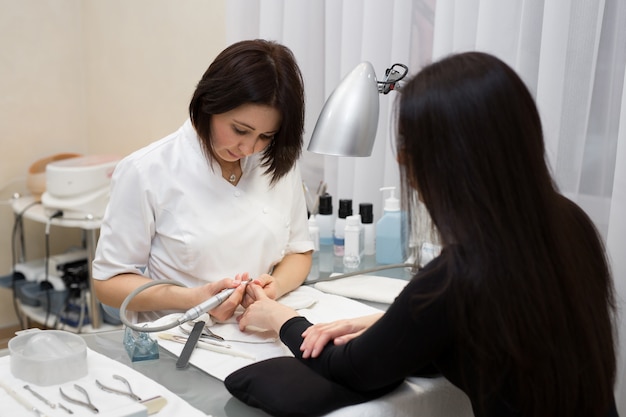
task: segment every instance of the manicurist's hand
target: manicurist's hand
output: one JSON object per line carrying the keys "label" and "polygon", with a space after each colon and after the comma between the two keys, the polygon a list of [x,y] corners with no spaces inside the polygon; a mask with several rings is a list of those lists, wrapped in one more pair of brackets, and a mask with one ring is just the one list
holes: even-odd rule
{"label": "manicurist's hand", "polygon": [[246,309],[243,314],[238,317],[240,330],[245,331],[247,327],[251,327],[268,330],[272,330],[279,334],[281,326],[290,318],[298,316],[297,312],[289,307],[279,303],[268,296],[261,285],[257,284],[256,280],[247,285],[246,292],[252,302]]}
{"label": "manicurist's hand", "polygon": [[318,356],[329,341],[333,340],[335,345],[342,345],[361,334],[382,316],[381,312],[376,314],[349,319],[340,320],[333,322],[316,324],[308,328],[301,334],[304,339],[300,349],[303,353],[303,358],[314,358]]}
{"label": "manicurist's hand", "polygon": [[[262,274],[256,279],[254,279],[254,283],[262,288],[268,298],[273,299],[277,299],[277,281],[272,275],[268,274]],[[252,292],[245,292],[241,305],[246,308],[250,305],[255,301]]]}
{"label": "manicurist's hand", "polygon": [[[312,251],[304,253],[292,253],[287,255],[277,264],[272,269],[272,274],[262,274],[253,281],[257,284],[262,287],[268,298],[276,300],[299,287],[305,280],[310,270],[312,259]],[[254,301],[250,293],[247,293],[242,303],[242,307],[246,308]]]}
{"label": "manicurist's hand", "polygon": [[237,307],[242,303],[246,290],[247,282],[249,278],[248,273],[241,274],[237,274],[234,279],[226,278],[215,283],[207,284],[201,288],[206,290],[209,295],[204,299],[207,299],[225,289],[230,288],[235,288],[235,291],[219,306],[208,313],[218,321],[225,321],[232,317]]}

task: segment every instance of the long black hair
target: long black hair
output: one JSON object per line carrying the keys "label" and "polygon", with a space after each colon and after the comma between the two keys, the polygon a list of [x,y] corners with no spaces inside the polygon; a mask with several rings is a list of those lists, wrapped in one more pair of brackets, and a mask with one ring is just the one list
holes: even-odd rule
{"label": "long black hair", "polygon": [[275,183],[291,169],[301,154],[303,144],[304,114],[305,110],[303,77],[291,49],[272,41],[257,39],[241,41],[231,45],[221,52],[210,65],[197,85],[189,106],[190,118],[201,139],[205,153],[210,157],[214,157],[211,141],[211,116],[229,111],[241,105],[250,103],[270,106],[276,108],[281,115],[281,125],[270,144],[263,152],[263,165],[267,168],[265,173],[271,176],[271,183]]}
{"label": "long black hair", "polygon": [[540,117],[532,96],[519,76],[505,63],[493,56],[478,51],[452,55],[426,67],[404,86],[399,99],[397,147],[405,202],[411,203],[410,194],[416,189],[425,204],[444,245],[448,281],[445,290],[452,298],[450,313],[458,330],[459,350],[466,353],[478,372],[478,381],[466,381],[477,397],[484,399],[504,387],[515,395],[514,401],[524,416],[601,416],[612,401],[616,366],[614,336],[614,289],[603,245],[591,221],[581,209],[558,192],[546,161]]}

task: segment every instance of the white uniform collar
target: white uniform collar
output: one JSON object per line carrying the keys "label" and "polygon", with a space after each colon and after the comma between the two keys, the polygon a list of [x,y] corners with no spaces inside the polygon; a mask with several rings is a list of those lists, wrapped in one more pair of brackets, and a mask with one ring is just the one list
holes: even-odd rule
{"label": "white uniform collar", "polygon": [[[188,118],[181,127],[185,138],[190,139],[189,141],[194,150],[199,153],[202,157],[206,158],[201,140],[190,119]],[[245,157],[240,160],[242,172],[244,174],[260,164],[262,156],[262,152],[260,152],[247,157]],[[221,172],[221,168],[216,161],[212,161],[212,167],[214,171],[218,169],[216,172]]]}

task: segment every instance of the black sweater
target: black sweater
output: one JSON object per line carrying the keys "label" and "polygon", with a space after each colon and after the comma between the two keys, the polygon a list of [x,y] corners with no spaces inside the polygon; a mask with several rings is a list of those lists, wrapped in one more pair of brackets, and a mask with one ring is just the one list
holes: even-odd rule
{"label": "black sweater", "polygon": [[[477,374],[476,369],[465,359],[461,361],[459,357],[468,357],[458,350],[459,346],[455,341],[454,327],[446,308],[446,292],[423,307],[418,314],[412,313],[424,298],[415,298],[415,294],[425,294],[442,287],[444,276],[443,272],[430,274],[426,278],[416,277],[411,280],[382,317],[369,329],[360,336],[341,346],[329,343],[317,359],[301,359],[302,332],[312,324],[302,316],[291,319],[281,327],[280,337],[296,357],[320,374],[355,391],[370,392],[396,385],[408,376],[426,375],[435,369],[469,396],[476,417],[506,416],[520,416],[511,393],[504,387],[489,399],[482,414],[477,408],[477,399],[473,398],[472,391],[463,381],[472,381]],[[436,268],[442,260],[441,256],[426,266],[442,271],[446,268]],[[614,404],[607,416],[617,416]]]}

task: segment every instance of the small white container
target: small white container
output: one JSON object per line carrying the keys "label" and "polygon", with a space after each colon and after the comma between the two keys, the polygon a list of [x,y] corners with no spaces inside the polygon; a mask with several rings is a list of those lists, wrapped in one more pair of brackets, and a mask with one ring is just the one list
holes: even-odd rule
{"label": "small white container", "polygon": [[9,341],[8,346],[10,353],[10,367],[12,375],[27,382],[42,386],[60,384],[86,376],[88,371],[86,358],[87,354],[85,341],[78,335],[66,331],[56,330],[45,330],[33,329],[20,333]]}
{"label": "small white container", "polygon": [[345,243],[344,248],[343,263],[345,268],[352,269],[357,268],[360,264],[363,253],[364,242],[363,235],[363,229],[361,225],[361,218],[359,214],[346,217],[346,223],[344,235],[344,239]]}

